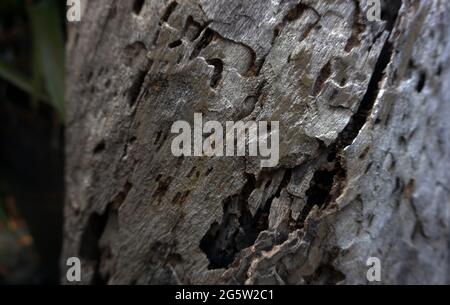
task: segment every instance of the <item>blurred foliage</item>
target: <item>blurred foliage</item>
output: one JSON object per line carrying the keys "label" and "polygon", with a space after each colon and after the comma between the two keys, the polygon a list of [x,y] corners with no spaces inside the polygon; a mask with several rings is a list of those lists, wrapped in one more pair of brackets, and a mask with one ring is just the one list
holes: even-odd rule
{"label": "blurred foliage", "polygon": [[16,212],[13,198],[9,196],[9,204],[7,204],[6,198],[0,192],[0,285],[7,284],[31,284],[35,281],[38,262],[38,258],[33,247],[33,239],[29,233],[25,223]]}
{"label": "blurred foliage", "polygon": [[0,15],[3,19],[9,16],[14,13],[14,14],[19,13],[24,11],[24,7],[25,1],[15,0],[2,0],[0,3]]}
{"label": "blurred foliage", "polygon": [[5,222],[6,224],[7,219],[7,215],[5,209],[4,211],[3,202],[3,197],[1,193],[0,194],[0,228],[2,227]]}
{"label": "blurred foliage", "polygon": [[0,0],[0,14],[1,26],[0,30],[4,30],[11,18],[23,18],[27,27],[28,37],[22,37],[20,38],[30,40],[32,45],[29,56],[29,67],[22,68],[18,67],[14,57],[5,52],[0,52],[0,77],[28,94],[33,102],[37,103],[38,101],[49,102],[63,121],[64,115],[64,34],[63,35],[64,28],[63,21],[61,17],[61,1],[55,0],[29,1],[7,0]]}
{"label": "blurred foliage", "polygon": [[0,153],[0,284],[56,283],[58,278],[58,260],[60,225],[60,209],[62,205],[62,169],[62,124],[64,120],[64,41],[66,1],[56,0],[0,0],[0,135],[2,146]]}

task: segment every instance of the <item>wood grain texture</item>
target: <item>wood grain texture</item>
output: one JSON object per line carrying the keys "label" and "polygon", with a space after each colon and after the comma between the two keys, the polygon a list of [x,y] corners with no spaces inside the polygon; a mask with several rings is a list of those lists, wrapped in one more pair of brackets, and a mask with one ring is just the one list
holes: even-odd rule
{"label": "wood grain texture", "polygon": [[[174,1],[146,0],[141,8],[130,1],[88,1],[80,23],[70,27],[67,57],[67,153],[64,263],[66,257],[77,256],[83,260],[83,283],[126,284],[199,284],[210,283],[267,284],[345,284],[366,283],[366,259],[372,255],[381,258],[383,283],[450,283],[450,138],[449,1],[391,1],[383,9],[383,22],[368,22],[366,1],[348,0],[311,1],[283,0],[180,0]],[[261,170],[258,158],[177,158],[172,156],[170,126],[177,120],[193,121],[194,112],[201,112],[206,120],[230,121],[247,120],[280,121],[280,163],[277,168]]]}

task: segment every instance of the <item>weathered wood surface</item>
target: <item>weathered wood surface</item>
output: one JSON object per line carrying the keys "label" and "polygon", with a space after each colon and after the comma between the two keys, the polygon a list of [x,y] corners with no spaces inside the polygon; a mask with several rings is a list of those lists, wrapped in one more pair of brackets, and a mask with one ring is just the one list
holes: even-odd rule
{"label": "weathered wood surface", "polygon": [[[294,0],[233,0],[121,1],[87,1],[80,23],[70,27],[67,60],[67,189],[64,257],[77,256],[82,259],[83,283],[186,283],[292,284],[315,283],[366,283],[366,258],[376,256],[382,261],[382,283],[450,283],[450,119],[450,1],[391,1],[383,10],[383,22],[369,22],[366,17],[367,5],[365,0],[302,1]],[[277,168],[261,170],[255,158],[174,158],[170,152],[172,122],[179,120],[192,121],[194,112],[203,112],[205,120],[280,120],[280,163]]]}

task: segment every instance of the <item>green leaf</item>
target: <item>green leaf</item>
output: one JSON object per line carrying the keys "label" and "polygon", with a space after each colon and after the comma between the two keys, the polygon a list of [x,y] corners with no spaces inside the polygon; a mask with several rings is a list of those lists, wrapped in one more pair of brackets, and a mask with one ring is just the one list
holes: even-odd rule
{"label": "green leaf", "polygon": [[[57,2],[52,0],[44,0],[34,4],[29,4],[28,11],[31,23],[31,28],[33,36],[34,50],[37,56],[33,56],[35,61],[34,65],[36,74],[41,71],[45,82],[45,86],[50,97],[50,101],[60,115],[62,120],[64,116],[64,78],[65,74],[64,61],[64,39],[62,29],[62,23],[58,9]],[[36,75],[35,78],[35,84],[34,88],[36,88]],[[36,69],[38,64],[41,69]]]}

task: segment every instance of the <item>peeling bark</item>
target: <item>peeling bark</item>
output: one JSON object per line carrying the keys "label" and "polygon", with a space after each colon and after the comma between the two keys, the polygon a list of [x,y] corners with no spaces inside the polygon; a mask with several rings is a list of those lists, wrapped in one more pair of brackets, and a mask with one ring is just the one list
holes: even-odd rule
{"label": "peeling bark", "polygon": [[[83,21],[70,29],[68,48],[66,209],[64,257],[79,256],[82,260],[83,283],[124,284],[325,284],[345,284],[366,283],[367,258],[374,256],[382,261],[382,284],[450,283],[450,119],[450,71],[448,67],[450,52],[450,4],[446,1],[388,1],[383,7],[381,22],[369,22],[366,17],[367,5],[364,0],[300,1],[177,0],[115,1],[88,1],[84,10]],[[261,169],[259,159],[254,157],[175,158],[170,151],[172,123],[178,120],[192,121],[195,112],[201,112],[206,120],[229,121],[280,121],[280,163],[277,168]]]}

